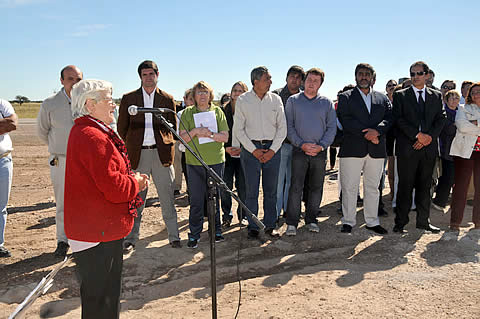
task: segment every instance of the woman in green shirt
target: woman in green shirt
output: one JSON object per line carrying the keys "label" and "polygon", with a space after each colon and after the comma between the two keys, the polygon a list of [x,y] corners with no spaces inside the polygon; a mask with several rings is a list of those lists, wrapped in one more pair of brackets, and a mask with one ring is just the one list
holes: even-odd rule
{"label": "woman in green shirt", "polygon": [[[187,107],[183,112],[181,117],[180,134],[193,150],[199,153],[198,155],[220,176],[222,176],[224,167],[225,155],[223,144],[228,141],[228,125],[223,111],[212,103],[214,94],[212,89],[208,83],[201,81],[193,86],[194,99],[195,105]],[[204,213],[206,208],[207,190],[207,175],[206,171],[199,161],[187,150],[186,157],[188,183],[190,191],[189,238],[187,246],[190,248],[197,248],[203,226]],[[219,242],[224,240],[221,230],[218,189],[217,188],[215,223],[215,241]]]}

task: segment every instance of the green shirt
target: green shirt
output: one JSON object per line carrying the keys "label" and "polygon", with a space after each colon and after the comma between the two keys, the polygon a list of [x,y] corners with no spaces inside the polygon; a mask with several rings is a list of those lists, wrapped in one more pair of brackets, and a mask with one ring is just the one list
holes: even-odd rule
{"label": "green shirt", "polygon": [[[201,144],[199,144],[197,135],[187,144],[197,153],[194,143],[198,149],[200,157],[204,160],[207,165],[213,165],[225,162],[225,151],[223,145],[225,143],[217,142],[212,142]],[[182,124],[179,125],[179,131],[185,130],[190,131],[195,128],[194,114],[202,112],[195,106],[188,106],[183,112],[181,118]],[[229,131],[229,130],[225,115],[221,108],[212,104],[207,111],[214,111],[216,116],[218,132]],[[186,158],[186,164],[193,165],[202,165],[187,149],[185,154]]]}

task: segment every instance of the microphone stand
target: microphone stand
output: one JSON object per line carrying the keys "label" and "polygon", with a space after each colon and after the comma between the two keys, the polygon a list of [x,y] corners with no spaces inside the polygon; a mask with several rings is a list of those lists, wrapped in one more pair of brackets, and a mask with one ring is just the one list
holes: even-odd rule
{"label": "microphone stand", "polygon": [[185,147],[201,164],[205,169],[208,175],[207,184],[208,191],[207,202],[207,209],[209,229],[210,245],[211,278],[212,308],[212,318],[217,319],[217,302],[216,279],[215,233],[215,199],[217,195],[216,187],[218,187],[230,194],[242,208],[248,217],[262,230],[265,228],[264,224],[257,218],[232,190],[230,190],[221,177],[211,168],[206,164],[203,160],[185,141],[162,115],[158,113],[152,113],[160,120],[163,125],[169,129],[172,133]]}

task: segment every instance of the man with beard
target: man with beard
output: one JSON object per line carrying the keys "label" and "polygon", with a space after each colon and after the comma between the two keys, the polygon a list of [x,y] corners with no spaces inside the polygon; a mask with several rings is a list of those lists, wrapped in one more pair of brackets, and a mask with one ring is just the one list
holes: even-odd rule
{"label": "man with beard", "polygon": [[356,223],[356,204],[360,179],[363,170],[364,210],[366,228],[378,234],[386,234],[387,232],[379,223],[378,212],[379,190],[378,190],[386,156],[386,133],[392,124],[391,105],[387,96],[371,89],[372,82],[375,72],[372,66],[366,63],[359,63],[355,69],[355,77],[357,86],[353,89],[339,95],[337,114],[343,128],[344,138],[339,150],[340,166],[340,177],[342,188],[342,207],[343,215],[341,232],[350,234]]}

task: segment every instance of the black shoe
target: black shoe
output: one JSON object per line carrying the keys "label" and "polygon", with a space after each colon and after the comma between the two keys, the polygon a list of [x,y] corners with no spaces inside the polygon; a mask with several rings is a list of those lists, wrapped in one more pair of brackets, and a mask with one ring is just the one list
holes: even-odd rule
{"label": "black shoe", "polygon": [[60,241],[60,242],[57,243],[57,247],[54,253],[55,257],[60,257],[64,258],[66,255],[69,248],[69,245],[65,242]]}
{"label": "black shoe", "polygon": [[425,225],[427,226],[418,226],[415,228],[419,229],[429,231],[433,233],[438,233],[440,232],[440,228],[437,227],[430,224]]}
{"label": "black shoe", "polygon": [[351,233],[352,229],[352,226],[345,224],[343,224],[341,230],[342,233]]}
{"label": "black shoe", "polygon": [[0,246],[0,258],[2,258],[11,257],[11,253],[3,246]]}
{"label": "black shoe", "polygon": [[388,212],[383,209],[384,208],[379,208],[378,211],[378,216],[382,216],[383,217],[388,216]]}
{"label": "black shoe", "polygon": [[135,249],[135,245],[133,243],[129,242],[124,242],[123,249],[123,254],[127,254],[131,252]]}
{"label": "black shoe", "polygon": [[181,195],[180,191],[178,190],[174,190],[174,196],[176,197]]}
{"label": "black shoe", "polygon": [[404,233],[404,231],[403,226],[397,225],[396,224],[393,228],[393,232],[398,233]]}
{"label": "black shoe", "polygon": [[176,241],[172,241],[170,244],[172,248],[180,248],[182,247],[181,244],[180,240],[174,240]]}
{"label": "black shoe", "polygon": [[248,239],[258,239],[259,233],[259,231],[254,229],[250,229],[249,231],[248,229]]}
{"label": "black shoe", "polygon": [[189,238],[187,245],[188,248],[194,249],[198,247],[198,240],[191,238]]}
{"label": "black shoe", "polygon": [[231,225],[231,219],[224,219],[223,224],[222,222],[222,227],[225,228],[229,228]]}
{"label": "black shoe", "polygon": [[265,230],[265,234],[266,234],[273,238],[279,238],[280,236],[280,235],[277,230],[276,230],[273,228],[266,228]]}
{"label": "black shoe", "polygon": [[221,235],[223,234],[216,234],[215,237],[215,242],[217,243],[225,241],[225,238]]}
{"label": "black shoe", "polygon": [[370,230],[378,234],[379,234],[383,235],[388,233],[388,231],[386,229],[379,225],[377,225],[372,227],[366,226],[366,229]]}

